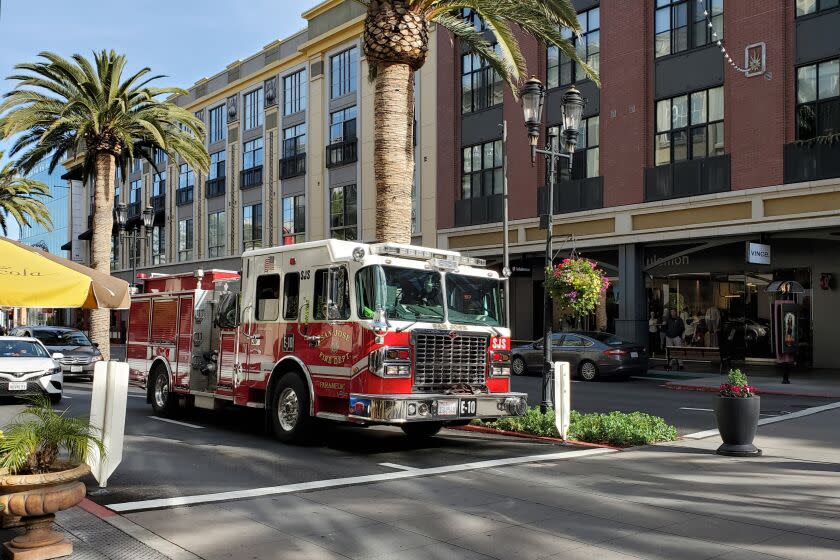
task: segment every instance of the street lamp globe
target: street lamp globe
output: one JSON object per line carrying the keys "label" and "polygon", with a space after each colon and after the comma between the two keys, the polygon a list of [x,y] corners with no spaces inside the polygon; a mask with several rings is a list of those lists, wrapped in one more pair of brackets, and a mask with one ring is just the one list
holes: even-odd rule
{"label": "street lamp globe", "polygon": [[121,202],[115,205],[114,212],[114,220],[120,230],[124,230],[126,226],[127,220],[127,205]]}
{"label": "street lamp globe", "polygon": [[579,132],[585,101],[578,89],[573,86],[566,91],[563,97],[562,103],[563,111],[563,134],[565,141],[565,148],[568,153],[573,153],[577,144]]}
{"label": "street lamp globe", "polygon": [[146,206],[142,214],[142,222],[147,234],[151,231],[153,227],[154,217],[154,209],[150,206]]}
{"label": "street lamp globe", "polygon": [[520,93],[522,100],[524,118],[529,137],[529,142],[532,147],[537,145],[541,127],[543,103],[544,99],[544,87],[540,80],[535,77],[531,77],[524,85]]}

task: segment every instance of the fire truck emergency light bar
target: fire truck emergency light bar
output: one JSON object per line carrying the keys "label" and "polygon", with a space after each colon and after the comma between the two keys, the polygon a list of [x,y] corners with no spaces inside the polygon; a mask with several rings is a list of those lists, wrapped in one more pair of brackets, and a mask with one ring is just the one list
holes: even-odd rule
{"label": "fire truck emergency light bar", "polygon": [[437,253],[428,250],[389,244],[371,246],[371,251],[373,254],[408,258],[425,260],[438,259],[445,261],[451,261],[464,266],[485,267],[487,262],[483,259],[456,255],[449,253]]}

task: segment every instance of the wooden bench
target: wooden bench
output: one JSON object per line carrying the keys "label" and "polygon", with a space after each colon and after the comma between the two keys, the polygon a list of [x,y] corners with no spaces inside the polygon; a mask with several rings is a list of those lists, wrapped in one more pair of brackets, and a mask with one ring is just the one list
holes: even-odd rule
{"label": "wooden bench", "polygon": [[665,369],[669,371],[677,368],[679,361],[700,362],[714,363],[721,361],[720,347],[675,346],[666,346],[666,362]]}

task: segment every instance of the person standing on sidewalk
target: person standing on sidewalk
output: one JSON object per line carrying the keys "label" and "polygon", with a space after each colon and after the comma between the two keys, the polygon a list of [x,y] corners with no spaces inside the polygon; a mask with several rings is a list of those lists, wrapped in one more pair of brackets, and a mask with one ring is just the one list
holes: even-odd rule
{"label": "person standing on sidewalk", "polygon": [[654,311],[650,311],[649,328],[649,351],[648,349],[649,356],[653,356],[655,352],[659,352],[659,321]]}
{"label": "person standing on sidewalk", "polygon": [[[672,308],[670,311],[670,315],[665,324],[666,346],[679,347],[683,346],[683,336],[685,332],[685,325],[682,319],[677,314],[677,310]],[[678,358],[676,360],[677,368],[681,370],[682,366]]]}

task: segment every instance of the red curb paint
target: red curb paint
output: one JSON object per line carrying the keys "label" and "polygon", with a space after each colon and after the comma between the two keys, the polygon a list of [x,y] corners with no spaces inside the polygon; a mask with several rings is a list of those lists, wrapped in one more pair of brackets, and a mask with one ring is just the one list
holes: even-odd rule
{"label": "red curb paint", "polygon": [[[803,393],[773,390],[764,390],[756,388],[755,393],[759,395],[784,396],[812,398],[840,399],[840,395],[835,394]],[[712,387],[689,385],[666,383],[663,387],[673,390],[689,391],[710,392],[716,393],[720,391],[718,387]]]}
{"label": "red curb paint", "polygon": [[82,509],[102,519],[119,515],[119,514],[86,498],[85,498],[77,505]]}
{"label": "red curb paint", "polygon": [[563,440],[559,438],[539,436],[517,432],[501,430],[479,426],[468,425],[466,426],[452,427],[448,428],[454,430],[472,431],[482,433],[515,437],[540,441],[545,441],[560,444],[567,444],[577,446],[595,448],[604,448],[621,452],[622,448],[601,444],[586,442],[582,442],[574,440]]}

